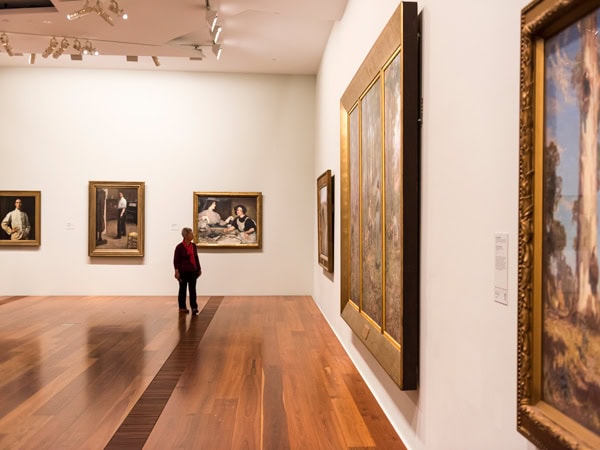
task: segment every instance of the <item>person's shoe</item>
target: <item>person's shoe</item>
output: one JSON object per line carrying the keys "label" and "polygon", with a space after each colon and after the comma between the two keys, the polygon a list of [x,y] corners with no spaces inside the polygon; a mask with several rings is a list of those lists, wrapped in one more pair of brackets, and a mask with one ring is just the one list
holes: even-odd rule
{"label": "person's shoe", "polygon": [[192,312],[193,315],[199,315],[199,311],[198,309],[194,309]]}
{"label": "person's shoe", "polygon": [[185,314],[189,313],[189,310],[188,309],[184,309],[180,308],[179,311],[180,313]]}

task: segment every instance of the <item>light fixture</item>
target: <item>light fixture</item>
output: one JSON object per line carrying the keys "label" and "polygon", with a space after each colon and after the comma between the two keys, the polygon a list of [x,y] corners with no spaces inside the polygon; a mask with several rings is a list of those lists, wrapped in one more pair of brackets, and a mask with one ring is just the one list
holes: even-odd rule
{"label": "light fixture", "polygon": [[52,54],[58,46],[59,44],[55,37],[52,37],[49,42],[49,44],[42,54],[42,58],[46,58]]}
{"label": "light fixture", "polygon": [[76,37],[73,43],[73,49],[81,54],[82,50],[82,46],[80,42]]}
{"label": "light fixture", "polygon": [[33,65],[35,62],[36,55],[35,53],[31,53],[29,56],[29,61],[28,59],[29,64]]}
{"label": "light fixture", "polygon": [[211,33],[211,34],[213,38],[213,43],[216,44],[218,43],[218,40],[222,31],[222,26],[216,26]]}
{"label": "light fixture", "polygon": [[214,29],[216,25],[218,18],[218,12],[216,11],[207,9],[206,14],[206,20],[209,26],[211,33]]}
{"label": "light fixture", "polygon": [[99,16],[109,24],[109,25],[114,26],[114,23],[112,18],[102,7],[100,0],[97,0],[94,9]]}
{"label": "light fixture", "polygon": [[94,12],[95,12],[95,8],[89,5],[88,0],[86,0],[83,7],[82,8],[71,13],[67,14],[67,19],[70,20],[74,20],[90,14]]}
{"label": "light fixture", "polygon": [[92,55],[96,56],[100,53],[93,47],[92,43],[88,40],[86,40],[81,53],[84,55]]}
{"label": "light fixture", "polygon": [[160,66],[160,62],[157,56],[152,56],[152,59],[156,67],[159,67]]}
{"label": "light fixture", "polygon": [[200,45],[194,45],[193,48],[199,53],[198,55],[194,57],[190,57],[190,60],[202,60],[206,57],[205,56],[202,49]]}
{"label": "light fixture", "polygon": [[132,55],[127,55],[126,57],[126,61],[129,62],[138,62],[138,56]]}
{"label": "light fixture", "polygon": [[118,4],[116,0],[110,0],[109,6],[108,9],[113,13],[124,20],[125,20],[129,19],[128,18],[127,12],[126,14],[123,9],[120,9]]}
{"label": "light fixture", "polygon": [[212,46],[212,50],[215,55],[217,60],[219,60],[221,56],[222,51],[222,47],[221,44],[213,44]]}
{"label": "light fixture", "polygon": [[53,52],[53,56],[55,59],[59,58],[70,45],[66,38],[63,38],[61,41],[60,46]]}
{"label": "light fixture", "polygon": [[81,61],[83,60],[83,56],[80,54],[71,54],[70,57],[71,60],[74,61]]}
{"label": "light fixture", "polygon": [[[96,0],[95,6],[90,6],[89,1],[91,0],[85,0],[84,6],[80,9],[68,14],[67,17],[70,20],[74,20],[90,14],[95,13],[111,26],[114,26],[113,19],[102,5],[101,0]],[[129,17],[122,8],[120,8],[116,0],[110,0],[107,8],[108,11],[125,20]]]}
{"label": "light fixture", "polygon": [[12,48],[9,42],[9,39],[5,32],[0,35],[0,42],[9,56],[14,56],[14,53]]}

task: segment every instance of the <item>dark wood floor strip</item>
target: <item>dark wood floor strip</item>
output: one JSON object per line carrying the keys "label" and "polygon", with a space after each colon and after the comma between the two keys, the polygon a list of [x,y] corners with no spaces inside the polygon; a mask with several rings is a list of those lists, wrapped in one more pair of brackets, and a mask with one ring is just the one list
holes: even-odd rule
{"label": "dark wood floor strip", "polygon": [[[129,450],[136,449],[142,449],[146,441],[177,384],[191,357],[195,351],[221,303],[223,296],[218,297],[211,297],[198,316],[192,316],[189,328],[173,351],[111,439],[105,448],[107,450],[125,449]],[[186,315],[181,315],[180,320],[186,322]]]}
{"label": "dark wood floor strip", "polygon": [[27,297],[25,296],[11,296],[13,297],[9,297],[2,300],[0,300],[0,305],[2,305],[16,301]]}

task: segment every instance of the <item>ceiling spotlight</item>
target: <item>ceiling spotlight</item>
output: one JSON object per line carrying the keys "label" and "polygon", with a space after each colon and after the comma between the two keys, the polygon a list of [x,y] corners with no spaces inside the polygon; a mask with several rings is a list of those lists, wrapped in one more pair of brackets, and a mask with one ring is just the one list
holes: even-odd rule
{"label": "ceiling spotlight", "polygon": [[90,14],[94,12],[95,12],[95,8],[90,6],[89,7],[88,0],[86,0],[83,7],[80,9],[69,14],[67,14],[67,19],[70,20],[74,20]]}
{"label": "ceiling spotlight", "polygon": [[113,13],[124,20],[125,20],[129,19],[128,18],[127,12],[126,14],[123,9],[120,9],[118,4],[116,0],[110,0],[109,6],[108,9]]}
{"label": "ceiling spotlight", "polygon": [[207,9],[206,14],[206,20],[209,26],[211,33],[214,29],[216,25],[218,18],[218,12],[213,10]]}
{"label": "ceiling spotlight", "polygon": [[219,60],[221,56],[222,50],[222,45],[220,44],[213,44],[212,46],[212,50],[215,55],[217,60]]}
{"label": "ceiling spotlight", "polygon": [[29,56],[29,61],[28,59],[29,64],[33,65],[35,62],[36,55],[35,53],[31,53]]}
{"label": "ceiling spotlight", "polygon": [[53,56],[56,59],[60,57],[69,46],[70,45],[66,38],[63,38],[61,41],[60,46],[54,51]]}
{"label": "ceiling spotlight", "polygon": [[160,62],[157,56],[152,56],[152,59],[156,67],[159,67],[160,66]]}
{"label": "ceiling spotlight", "polygon": [[81,53],[82,49],[82,46],[80,42],[76,37],[73,43],[73,49],[78,52]]}
{"label": "ceiling spotlight", "polygon": [[112,18],[102,7],[100,0],[97,0],[94,9],[99,16],[109,24],[114,27],[113,19]]}
{"label": "ceiling spotlight", "polygon": [[41,57],[46,58],[52,54],[58,46],[59,44],[55,37],[50,38],[49,46],[44,50]]}
{"label": "ceiling spotlight", "polygon": [[14,53],[12,48],[9,42],[9,40],[8,36],[4,33],[3,32],[0,36],[0,42],[9,56],[14,56]]}
{"label": "ceiling spotlight", "polygon": [[127,55],[126,57],[126,61],[129,62],[138,62],[138,56],[134,55]]}
{"label": "ceiling spotlight", "polygon": [[218,43],[218,40],[222,31],[222,26],[216,26],[211,33],[211,34],[213,38],[213,42],[214,44]]}
{"label": "ceiling spotlight", "polygon": [[96,56],[100,53],[93,47],[91,42],[87,39],[83,47],[82,54],[87,55],[92,55]]}
{"label": "ceiling spotlight", "polygon": [[71,60],[74,61],[82,61],[83,59],[82,55],[80,54],[71,54],[70,57]]}
{"label": "ceiling spotlight", "polygon": [[202,49],[200,45],[194,45],[193,48],[200,53],[197,56],[193,57],[189,58],[191,59],[196,60],[201,60],[205,58],[205,56]]}

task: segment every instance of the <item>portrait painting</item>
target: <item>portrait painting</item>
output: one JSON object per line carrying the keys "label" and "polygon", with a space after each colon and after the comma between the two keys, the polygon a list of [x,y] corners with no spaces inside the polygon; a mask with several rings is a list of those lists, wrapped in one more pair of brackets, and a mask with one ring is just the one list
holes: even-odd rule
{"label": "portrait painting", "polygon": [[600,314],[598,245],[600,234],[598,215],[600,204],[599,155],[600,81],[599,44],[600,24],[600,2],[568,1],[559,4],[544,0],[531,3],[522,11],[520,183],[519,214],[519,353],[518,430],[535,444],[544,448],[568,449],[600,448]]}
{"label": "portrait painting", "polygon": [[333,178],[330,169],[317,178],[317,205],[318,245],[318,263],[328,272],[333,273],[333,217],[334,213],[333,208]]}
{"label": "portrait painting", "polygon": [[262,244],[262,194],[258,192],[194,192],[194,207],[193,218],[195,242],[198,247],[214,248],[260,249]]}
{"label": "portrait painting", "polygon": [[404,390],[416,389],[418,385],[419,341],[419,232],[420,200],[419,96],[418,23],[416,2],[402,2],[373,46],[341,98],[341,246],[341,315],[355,333],[399,387]]}
{"label": "portrait painting", "polygon": [[144,256],[144,196],[145,186],[144,182],[117,182],[89,181],[89,256]]}
{"label": "portrait painting", "polygon": [[0,191],[0,246],[40,246],[41,242],[41,191]]}

